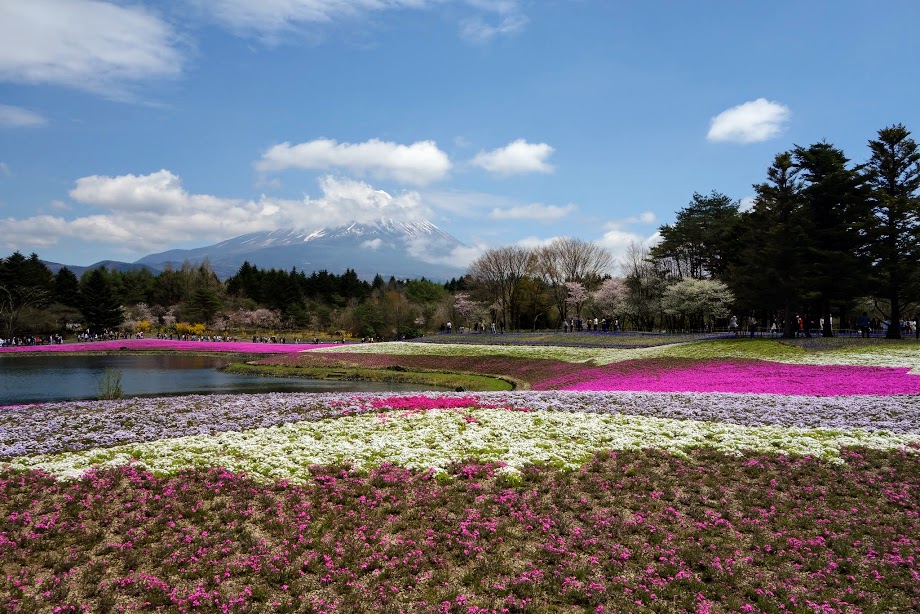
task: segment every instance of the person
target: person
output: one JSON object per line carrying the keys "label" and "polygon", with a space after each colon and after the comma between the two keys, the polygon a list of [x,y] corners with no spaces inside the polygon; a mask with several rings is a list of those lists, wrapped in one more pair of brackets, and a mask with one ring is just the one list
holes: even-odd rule
{"label": "person", "polygon": [[757,328],[757,321],[753,315],[751,315],[748,322],[748,331],[751,338],[754,338]]}
{"label": "person", "polygon": [[864,311],[857,319],[857,327],[860,333],[860,336],[864,338],[869,338],[869,333],[870,321],[867,312]]}
{"label": "person", "polygon": [[566,333],[568,332],[569,325],[567,320],[564,319],[562,322],[563,332]]}
{"label": "person", "polygon": [[739,328],[739,323],[738,325],[737,317],[733,315],[730,319],[728,326],[729,332],[733,333],[737,336]]}

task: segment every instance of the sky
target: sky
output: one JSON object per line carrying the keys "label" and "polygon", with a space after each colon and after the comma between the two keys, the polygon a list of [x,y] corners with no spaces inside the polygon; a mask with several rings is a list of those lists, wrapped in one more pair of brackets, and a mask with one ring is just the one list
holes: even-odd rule
{"label": "sky", "polygon": [[897,123],[919,130],[920,4],[914,0],[869,2],[850,0],[698,1],[528,0],[0,0],[0,254],[37,252],[44,260],[82,266],[106,259],[129,261],[166,249],[204,246],[249,232],[287,228],[311,229],[384,218],[431,221],[466,245],[450,256],[462,267],[487,249],[511,245],[538,246],[562,235],[597,242],[619,257],[631,244],[648,245],[696,193],[720,192],[748,206],[776,153],[827,140],[856,163],[864,162],[878,130]]}

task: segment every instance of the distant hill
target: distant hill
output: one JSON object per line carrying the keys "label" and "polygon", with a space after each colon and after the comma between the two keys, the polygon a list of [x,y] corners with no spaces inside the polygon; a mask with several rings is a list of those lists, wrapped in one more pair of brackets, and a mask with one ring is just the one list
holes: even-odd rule
{"label": "distant hill", "polygon": [[369,224],[353,223],[333,228],[322,228],[309,232],[301,230],[287,229],[246,234],[209,246],[192,249],[171,250],[143,257],[133,264],[147,266],[154,270],[162,270],[168,266],[179,268],[187,259],[193,266],[207,259],[218,277],[225,279],[237,273],[245,261],[260,268],[289,270],[293,267],[306,273],[323,270],[338,274],[352,268],[360,278],[368,280],[379,274],[385,278],[392,276],[401,279],[425,277],[437,281],[462,276],[466,266],[435,263],[464,244],[430,222],[404,222],[382,219]]}
{"label": "distant hill", "polygon": [[109,260],[104,260],[88,266],[69,265],[47,261],[41,261],[55,274],[61,269],[66,267],[78,277],[81,277],[85,272],[104,267],[109,270],[117,270],[121,272],[127,272],[139,269],[148,269],[155,275],[159,273],[159,269],[145,264],[131,263]]}

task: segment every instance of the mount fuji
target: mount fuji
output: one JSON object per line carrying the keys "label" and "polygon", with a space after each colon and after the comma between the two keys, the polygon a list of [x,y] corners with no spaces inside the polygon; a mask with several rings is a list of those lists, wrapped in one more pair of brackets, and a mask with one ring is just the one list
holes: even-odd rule
{"label": "mount fuji", "polygon": [[425,278],[439,281],[461,276],[465,273],[465,263],[453,263],[449,256],[458,248],[466,248],[464,244],[432,223],[427,221],[401,222],[386,218],[369,223],[353,223],[331,228],[324,227],[311,231],[284,229],[246,234],[205,247],[190,249],[177,249],[148,255],[133,263],[161,270],[167,267],[178,268],[187,260],[195,266],[207,259],[218,278],[225,279],[235,274],[245,261],[260,268],[289,270],[293,267],[307,273],[323,270],[338,274],[348,269],[354,270],[360,278],[368,280],[379,274],[386,279],[392,276],[400,279]]}

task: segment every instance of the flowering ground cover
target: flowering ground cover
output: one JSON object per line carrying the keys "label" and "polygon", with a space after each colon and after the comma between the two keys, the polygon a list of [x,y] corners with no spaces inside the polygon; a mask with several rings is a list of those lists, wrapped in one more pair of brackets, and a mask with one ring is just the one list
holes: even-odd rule
{"label": "flowering ground cover", "polygon": [[910,375],[908,367],[879,367],[836,365],[807,365],[780,363],[758,360],[729,359],[725,360],[672,360],[668,361],[642,360],[619,363],[573,372],[534,384],[535,389],[593,390],[623,390],[709,392],[761,393],[795,395],[800,394],[823,396],[914,394],[920,394],[920,376]]}
{"label": "flowering ground cover", "polygon": [[28,346],[10,346],[0,347],[0,353],[39,352],[90,352],[126,350],[204,351],[209,352],[260,353],[292,353],[314,348],[330,347],[330,344],[296,344],[236,342],[190,341],[148,338],[149,339],[128,339],[54,345]]}
{"label": "flowering ground cover", "polygon": [[[776,347],[738,342],[738,358],[714,360],[718,342],[630,350],[603,348],[543,348],[463,354],[441,344],[429,355],[409,344],[368,344],[269,358],[269,362],[479,370],[553,390],[471,393],[223,395],[46,404],[0,410],[0,610],[15,612],[76,611],[546,612],[551,611],[634,612],[887,612],[920,610],[920,403],[910,350],[891,360],[900,368],[833,364],[853,354],[882,356],[909,349]],[[654,391],[654,382],[766,382],[762,391]],[[612,378],[630,382],[634,390],[573,390],[603,387]],[[791,363],[795,356],[826,360],[832,365]],[[412,353],[385,355],[381,349],[411,346]],[[881,384],[859,388],[866,374]]]}
{"label": "flowering ground cover", "polygon": [[553,331],[547,332],[493,334],[489,333],[445,334],[431,335],[416,339],[412,342],[436,344],[459,344],[501,346],[557,346],[570,347],[629,348],[649,347],[692,342],[709,339],[720,338],[718,334],[707,333],[703,334],[679,334],[620,332],[595,332],[565,333]]}

